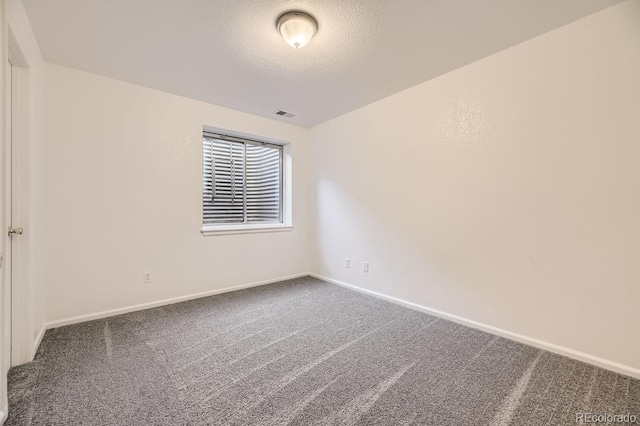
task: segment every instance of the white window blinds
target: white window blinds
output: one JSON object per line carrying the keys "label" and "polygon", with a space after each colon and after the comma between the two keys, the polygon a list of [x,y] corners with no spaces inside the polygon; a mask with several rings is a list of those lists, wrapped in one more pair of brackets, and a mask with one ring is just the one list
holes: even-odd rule
{"label": "white window blinds", "polygon": [[205,132],[203,136],[203,224],[277,223],[282,222],[282,146]]}

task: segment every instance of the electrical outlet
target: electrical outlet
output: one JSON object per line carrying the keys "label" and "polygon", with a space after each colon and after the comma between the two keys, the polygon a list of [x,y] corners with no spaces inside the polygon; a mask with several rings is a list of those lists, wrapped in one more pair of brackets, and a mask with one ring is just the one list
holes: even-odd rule
{"label": "electrical outlet", "polygon": [[143,283],[148,284],[150,284],[152,281],[152,272],[150,271],[145,271],[147,272],[143,272]]}
{"label": "electrical outlet", "polygon": [[368,273],[369,271],[369,262],[365,261],[364,263],[363,261],[363,272]]}
{"label": "electrical outlet", "polygon": [[345,258],[345,268],[350,268],[350,258]]}

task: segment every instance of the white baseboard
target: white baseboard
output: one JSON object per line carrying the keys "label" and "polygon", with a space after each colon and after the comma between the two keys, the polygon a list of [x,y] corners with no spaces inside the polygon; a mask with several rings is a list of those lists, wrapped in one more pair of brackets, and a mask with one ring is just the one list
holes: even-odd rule
{"label": "white baseboard", "polygon": [[388,301],[458,323],[467,326],[522,343],[577,360],[587,363],[628,376],[640,379],[640,369],[638,369],[561,346],[481,323],[455,315],[440,311],[424,306],[353,285],[317,274],[311,272],[312,277],[381,299]]}
{"label": "white baseboard", "polygon": [[48,322],[43,326],[36,339],[34,354],[37,350],[46,330],[67,325],[119,315],[204,297],[230,292],[310,275],[323,281],[341,286],[352,290],[423,312],[496,335],[587,363],[628,376],[640,379],[640,369],[635,368],[598,357],[558,345],[502,329],[404,300],[363,288],[314,273],[301,273],[299,274],[199,293],[111,310],[59,320]]}
{"label": "white baseboard", "polygon": [[37,336],[36,337],[34,343],[33,351],[31,356],[31,360],[33,360],[36,354],[47,329],[45,324],[43,324],[40,329]]}
{"label": "white baseboard", "polygon": [[293,275],[282,277],[246,284],[219,289],[157,301],[99,312],[91,314],[84,315],[48,322],[44,326],[45,329],[50,329],[97,319],[105,318],[123,314],[186,301],[210,296],[239,290],[273,283],[301,277],[305,276],[309,276],[309,273],[301,273]]}

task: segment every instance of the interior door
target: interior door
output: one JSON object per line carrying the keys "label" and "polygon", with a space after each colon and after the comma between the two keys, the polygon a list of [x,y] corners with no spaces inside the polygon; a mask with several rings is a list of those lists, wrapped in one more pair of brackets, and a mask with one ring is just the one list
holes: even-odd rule
{"label": "interior door", "polygon": [[[19,102],[21,91],[18,83],[20,79],[20,69],[14,62],[10,68],[11,87],[10,92],[11,96],[10,111],[10,121],[11,136],[9,139],[9,145],[10,154],[7,162],[8,188],[8,225],[4,230],[9,238],[8,244],[7,272],[11,298],[9,303],[11,319],[11,328],[10,333],[11,343],[10,366],[17,365],[25,361],[19,352],[27,334],[24,329],[24,323],[17,316],[20,312],[18,308],[22,306],[19,297],[24,295],[24,288],[17,288],[22,285],[21,278],[18,274],[20,270],[19,258],[22,249],[20,236],[23,232],[22,228],[16,226],[15,221],[19,221],[21,216],[18,208],[20,204],[19,194],[19,188],[16,188],[16,183],[20,182],[19,176],[20,166],[16,161],[19,156],[18,137],[17,133],[19,128],[17,120],[21,113]],[[18,328],[22,325],[23,329]]]}
{"label": "interior door", "polygon": [[[7,231],[11,225],[12,213],[11,193],[12,171],[11,164],[12,160],[11,149],[12,95],[12,66],[9,61],[6,65],[6,75],[5,86],[7,95],[2,110],[5,115],[5,133],[0,151],[0,187],[0,200],[1,204],[0,213],[0,301],[0,366],[3,378],[0,382],[0,404],[5,405],[7,392],[6,385],[6,375],[11,365],[11,259],[11,239]],[[0,406],[0,412],[4,408]]]}

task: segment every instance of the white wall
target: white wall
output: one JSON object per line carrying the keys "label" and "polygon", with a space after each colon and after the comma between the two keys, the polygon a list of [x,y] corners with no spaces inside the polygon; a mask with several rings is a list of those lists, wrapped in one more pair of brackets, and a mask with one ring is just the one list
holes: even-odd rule
{"label": "white wall", "polygon": [[[46,76],[46,118],[47,142],[44,150],[46,185],[45,205],[41,213],[46,225],[44,248],[46,253],[47,321],[53,321],[182,296],[308,272],[308,133],[306,129],[47,63]],[[292,142],[293,170],[293,231],[283,232],[205,237],[201,235],[202,159],[202,125],[227,129]],[[153,284],[142,284],[142,271],[153,271]]]}
{"label": "white wall", "polygon": [[[640,286],[640,2],[628,1],[313,128],[311,138],[314,233],[312,271],[320,275],[546,342],[636,369],[640,368],[639,310]],[[362,260],[370,261],[370,273],[362,273]],[[345,257],[352,258],[352,269],[344,269]]]}

